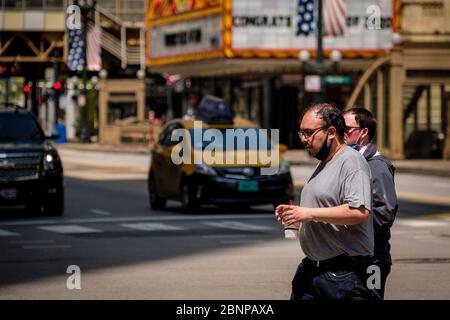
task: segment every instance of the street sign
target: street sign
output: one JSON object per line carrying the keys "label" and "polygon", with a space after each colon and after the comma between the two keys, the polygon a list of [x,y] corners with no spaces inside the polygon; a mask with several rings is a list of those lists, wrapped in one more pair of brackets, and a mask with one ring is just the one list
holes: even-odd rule
{"label": "street sign", "polygon": [[304,77],[304,83],[305,91],[308,92],[320,92],[321,86],[321,79],[319,75],[308,75]]}
{"label": "street sign", "polygon": [[332,76],[326,76],[324,80],[325,84],[334,85],[344,85],[351,84],[352,82],[351,77],[347,75],[336,76],[330,75]]}

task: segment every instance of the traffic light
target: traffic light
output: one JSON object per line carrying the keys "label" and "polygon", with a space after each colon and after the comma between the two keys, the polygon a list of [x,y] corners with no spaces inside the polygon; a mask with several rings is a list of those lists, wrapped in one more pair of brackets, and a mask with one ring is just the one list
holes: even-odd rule
{"label": "traffic light", "polygon": [[61,82],[57,81],[55,83],[54,81],[53,88],[58,91],[61,90],[62,87]]}
{"label": "traffic light", "polygon": [[27,94],[30,92],[30,86],[25,84],[23,87],[23,92]]}

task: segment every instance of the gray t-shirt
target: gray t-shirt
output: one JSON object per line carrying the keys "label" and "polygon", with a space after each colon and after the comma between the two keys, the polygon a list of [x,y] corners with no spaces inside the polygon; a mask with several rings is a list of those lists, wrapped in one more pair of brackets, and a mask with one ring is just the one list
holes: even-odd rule
{"label": "gray t-shirt", "polygon": [[[316,208],[333,207],[348,203],[350,207],[358,208],[362,206],[372,212],[371,174],[366,159],[357,151],[347,146],[325,165],[321,161],[301,192],[300,206],[310,208]],[[338,226],[322,222],[312,221],[302,223],[299,236],[301,247],[306,256],[314,260],[326,260],[342,254],[351,256],[362,255],[373,255],[374,242],[373,219],[369,219],[364,223],[346,226]]]}

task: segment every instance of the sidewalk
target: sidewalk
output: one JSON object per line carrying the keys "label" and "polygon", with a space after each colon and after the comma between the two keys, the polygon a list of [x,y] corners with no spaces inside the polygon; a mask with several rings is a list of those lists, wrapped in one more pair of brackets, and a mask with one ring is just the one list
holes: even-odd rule
{"label": "sidewalk", "polygon": [[[416,159],[412,160],[396,160],[392,161],[398,173],[410,173],[428,175],[443,177],[450,177],[450,160],[434,159]],[[96,152],[102,152],[140,154],[150,154],[149,148],[145,145],[128,144],[114,145],[107,145],[95,143],[86,144],[80,143],[67,143],[65,144],[57,144],[58,149],[67,150],[89,151]],[[306,150],[293,149],[286,152],[285,157],[290,163],[293,166],[313,166],[317,164],[317,160],[309,156]]]}

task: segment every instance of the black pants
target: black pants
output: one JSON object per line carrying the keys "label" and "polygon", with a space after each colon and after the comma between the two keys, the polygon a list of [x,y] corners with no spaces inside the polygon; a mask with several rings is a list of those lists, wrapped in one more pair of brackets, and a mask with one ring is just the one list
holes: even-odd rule
{"label": "black pants", "polygon": [[366,272],[367,268],[371,263],[363,258],[359,262],[357,258],[351,261],[347,259],[336,260],[336,263],[332,262],[318,267],[311,262],[307,257],[299,265],[292,281],[292,289],[291,300],[295,301],[306,300],[339,300],[343,299],[358,300],[380,300],[380,297],[376,291],[368,289],[366,282],[367,276]]}

